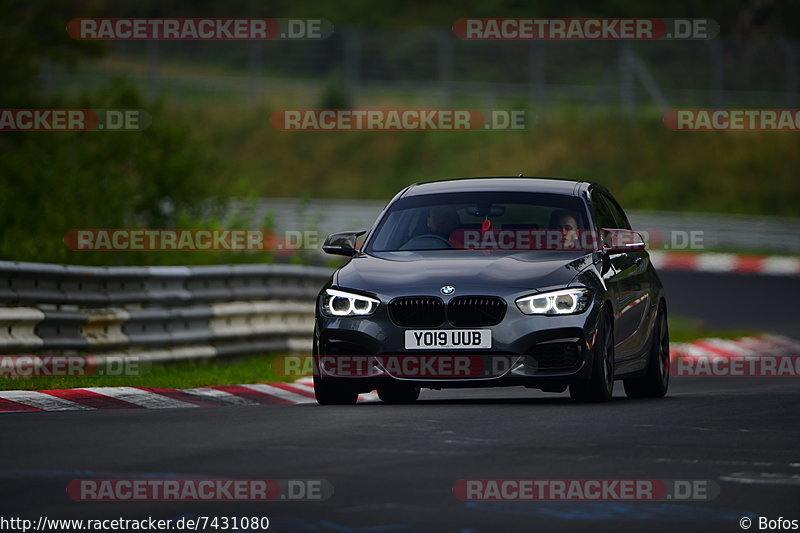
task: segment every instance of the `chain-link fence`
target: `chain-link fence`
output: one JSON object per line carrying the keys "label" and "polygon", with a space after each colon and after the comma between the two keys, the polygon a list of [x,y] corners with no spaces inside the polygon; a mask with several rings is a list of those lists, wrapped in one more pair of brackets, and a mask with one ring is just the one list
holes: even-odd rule
{"label": "chain-link fence", "polygon": [[337,26],[333,36],[321,41],[120,41],[112,43],[111,58],[119,61],[117,72],[107,63],[100,69],[87,65],[73,73],[44,68],[43,79],[46,89],[62,91],[65,86],[90,87],[120,72],[138,81],[154,96],[166,95],[178,103],[193,98],[221,98],[246,104],[261,102],[290,81],[296,104],[319,105],[323,86],[339,85],[342,105],[361,106],[378,101],[443,106],[468,101],[487,106],[502,100],[544,111],[560,104],[610,108],[630,117],[640,105],[687,107],[756,106],[793,107],[797,105],[797,45],[782,38],[742,41],[719,39],[696,41],[464,41],[443,29],[376,30]]}

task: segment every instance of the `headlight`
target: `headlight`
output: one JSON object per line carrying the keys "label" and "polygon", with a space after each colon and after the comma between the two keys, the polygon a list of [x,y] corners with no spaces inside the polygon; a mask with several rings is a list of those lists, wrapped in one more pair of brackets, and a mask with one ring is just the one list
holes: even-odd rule
{"label": "headlight", "polygon": [[377,299],[333,289],[327,289],[322,300],[322,309],[325,314],[329,316],[343,317],[352,316],[364,316],[373,314],[381,302]]}
{"label": "headlight", "polygon": [[579,313],[585,310],[589,303],[591,295],[591,290],[584,288],[573,288],[541,293],[516,299],[516,304],[520,311],[528,315],[563,315]]}

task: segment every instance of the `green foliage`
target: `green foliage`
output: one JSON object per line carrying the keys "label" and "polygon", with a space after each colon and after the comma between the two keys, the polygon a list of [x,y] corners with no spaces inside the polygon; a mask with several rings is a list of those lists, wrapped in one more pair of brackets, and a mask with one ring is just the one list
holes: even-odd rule
{"label": "green foliage", "polygon": [[[221,170],[216,154],[210,147],[213,140],[202,143],[194,137],[191,117],[174,113],[160,103],[146,101],[137,86],[119,78],[96,92],[82,94],[77,100],[43,95],[39,82],[40,65],[57,63],[69,66],[103,51],[102,43],[74,41],[63,29],[70,18],[95,14],[96,2],[71,3],[55,0],[32,3],[5,0],[0,5],[4,13],[0,20],[0,68],[4,73],[4,83],[0,85],[0,97],[5,107],[38,108],[143,109],[153,118],[149,129],[137,132],[4,132],[0,137],[0,258],[12,260],[106,265],[121,264],[171,264],[258,261],[271,260],[270,254],[210,252],[199,254],[180,252],[70,252],[64,241],[65,234],[72,229],[164,228],[217,228],[223,225],[221,200],[231,192],[217,174]],[[227,227],[242,221],[224,220]]]}
{"label": "green foliage", "polygon": [[[137,90],[124,82],[117,82],[101,92],[84,96],[80,108],[147,109],[154,118],[151,128],[138,132],[13,132],[0,135],[0,148],[4,154],[0,166],[0,256],[17,260],[46,261],[85,264],[112,264],[139,263],[143,258],[132,259],[131,253],[87,252],[69,252],[62,239],[70,229],[109,228],[171,227],[178,219],[192,227],[214,211],[213,202],[219,182],[208,178],[216,171],[217,164],[207,148],[191,140],[188,120],[176,120],[160,105],[146,106]],[[49,101],[41,107],[65,107],[57,101]],[[159,262],[170,260],[159,256]]]}
{"label": "green foliage", "polygon": [[345,83],[341,75],[337,73],[330,76],[324,85],[318,107],[320,109],[346,109],[352,106]]}

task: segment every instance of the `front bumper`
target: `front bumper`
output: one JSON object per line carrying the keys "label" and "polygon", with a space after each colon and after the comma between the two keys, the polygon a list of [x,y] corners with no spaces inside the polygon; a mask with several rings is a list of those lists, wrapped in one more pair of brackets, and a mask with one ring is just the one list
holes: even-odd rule
{"label": "front bumper", "polygon": [[[529,316],[520,312],[512,299],[506,298],[508,305],[504,319],[497,325],[471,328],[458,328],[446,322],[437,328],[415,328],[398,326],[391,320],[386,305],[382,305],[370,317],[327,317],[318,311],[315,332],[314,372],[320,377],[345,382],[363,391],[372,390],[389,381],[399,381],[425,388],[524,386],[549,390],[560,390],[571,382],[590,378],[594,343],[600,307],[594,300],[582,314],[561,316]],[[492,337],[492,347],[488,349],[434,350],[405,350],[405,331],[410,329],[490,329]]]}

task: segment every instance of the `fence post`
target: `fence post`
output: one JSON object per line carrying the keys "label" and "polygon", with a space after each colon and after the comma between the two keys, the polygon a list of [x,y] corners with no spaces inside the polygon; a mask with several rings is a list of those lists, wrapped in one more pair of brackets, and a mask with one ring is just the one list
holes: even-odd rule
{"label": "fence post", "polygon": [[248,62],[249,78],[247,99],[249,104],[257,104],[259,96],[261,92],[261,82],[263,58],[263,41],[255,39],[248,42]]}
{"label": "fence post", "polygon": [[436,30],[435,32],[437,47],[437,80],[438,78],[441,94],[441,105],[445,108],[452,106],[453,88],[453,46],[450,32],[443,30]]}
{"label": "fence post", "polygon": [[796,73],[797,63],[797,52],[796,45],[784,38],[782,42],[784,53],[784,66],[785,70],[787,106],[791,108],[797,107],[797,77]]}
{"label": "fence post", "polygon": [[645,91],[656,105],[662,115],[668,111],[670,107],[667,99],[661,90],[653,76],[638,54],[633,50],[629,48],[628,52],[629,66],[642,85]]}
{"label": "fence post", "polygon": [[724,58],[722,46],[716,39],[708,40],[710,50],[711,72],[711,89],[713,102],[713,106],[718,109],[723,108],[725,104],[724,91]]}
{"label": "fence post", "polygon": [[635,93],[634,76],[632,68],[630,43],[626,41],[622,41],[618,57],[618,64],[620,79],[620,111],[623,118],[629,121],[633,119],[635,114]]}
{"label": "fence post", "polygon": [[146,45],[148,62],[148,83],[150,92],[152,97],[157,97],[160,91],[160,44],[158,40],[148,40]]}
{"label": "fence post", "polygon": [[532,104],[542,110],[546,105],[545,81],[544,66],[545,60],[543,47],[544,43],[540,41],[530,40],[528,44],[529,74],[528,80],[529,86],[529,97]]}
{"label": "fence post", "polygon": [[344,47],[344,69],[346,90],[348,94],[348,100],[353,107],[357,107],[357,100],[359,91],[361,58],[361,42],[360,35],[357,29],[353,28],[348,28],[343,31]]}
{"label": "fence post", "polygon": [[57,86],[54,74],[53,63],[49,58],[45,58],[40,63],[40,70],[39,77],[41,84],[43,94],[49,97],[54,94],[53,88]]}

